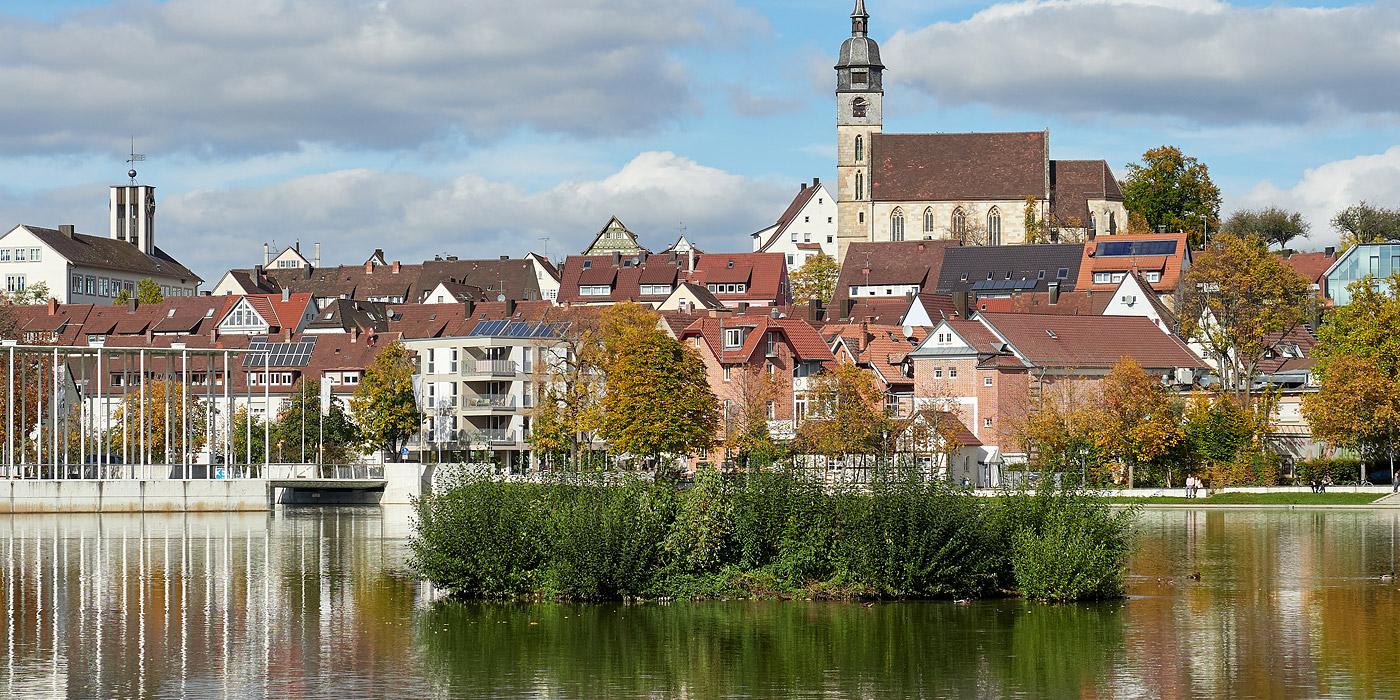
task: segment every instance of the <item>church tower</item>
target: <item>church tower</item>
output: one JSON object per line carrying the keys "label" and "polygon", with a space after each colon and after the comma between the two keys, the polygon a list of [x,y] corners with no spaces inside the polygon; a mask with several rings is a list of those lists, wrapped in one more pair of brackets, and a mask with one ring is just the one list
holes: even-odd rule
{"label": "church tower", "polygon": [[116,185],[110,187],[109,238],[130,243],[147,255],[155,255],[154,230],[154,222],[156,201],[153,186],[136,184],[136,172],[133,168],[128,174],[131,181],[129,185]]}
{"label": "church tower", "polygon": [[878,44],[867,36],[869,16],[865,9],[864,0],[857,0],[852,15],[852,36],[842,44],[836,69],[837,75],[837,188],[838,260],[843,260],[850,242],[870,240],[873,223],[870,180],[871,136],[881,131],[883,90],[882,83],[883,65],[880,61]]}

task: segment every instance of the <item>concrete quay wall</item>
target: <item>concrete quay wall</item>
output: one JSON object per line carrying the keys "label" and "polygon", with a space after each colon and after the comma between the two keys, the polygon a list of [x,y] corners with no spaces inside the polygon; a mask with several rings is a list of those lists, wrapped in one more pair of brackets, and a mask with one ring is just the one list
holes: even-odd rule
{"label": "concrete quay wall", "polygon": [[198,512],[268,511],[270,506],[267,481],[257,479],[183,480],[17,480],[0,481],[0,514],[38,513]]}

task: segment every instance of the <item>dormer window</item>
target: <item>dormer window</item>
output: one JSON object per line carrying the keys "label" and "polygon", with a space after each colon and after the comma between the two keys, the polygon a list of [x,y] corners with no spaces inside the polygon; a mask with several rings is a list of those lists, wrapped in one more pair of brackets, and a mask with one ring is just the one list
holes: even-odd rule
{"label": "dormer window", "polygon": [[743,340],[743,330],[739,328],[725,329],[725,348],[738,348],[742,346]]}
{"label": "dormer window", "polygon": [[584,260],[582,263],[582,269],[591,269],[592,264],[592,260]]}

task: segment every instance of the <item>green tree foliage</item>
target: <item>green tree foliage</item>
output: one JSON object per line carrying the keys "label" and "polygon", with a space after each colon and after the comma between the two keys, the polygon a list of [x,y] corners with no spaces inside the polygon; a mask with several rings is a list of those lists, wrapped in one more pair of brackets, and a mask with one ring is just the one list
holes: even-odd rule
{"label": "green tree foliage", "polygon": [[1330,223],[1341,235],[1341,249],[1345,250],[1358,244],[1387,241],[1400,240],[1400,209],[1385,208],[1363,201],[1335,213]]}
{"label": "green tree foliage", "polygon": [[815,378],[809,397],[808,417],[799,428],[796,438],[798,452],[824,455],[832,459],[852,454],[864,456],[887,453],[886,438],[895,433],[895,426],[884,410],[884,397],[870,372],[848,362],[844,362],[834,370]]}
{"label": "green tree foliage", "polygon": [[50,292],[46,284],[41,282],[27,286],[24,290],[12,291],[0,289],[0,304],[26,305],[44,303],[50,298]]}
{"label": "green tree foliage", "polygon": [[820,252],[808,258],[796,272],[792,273],[791,280],[792,298],[794,302],[800,304],[816,298],[822,305],[828,305],[833,299],[840,270],[840,267],[835,258]]}
{"label": "green tree foliage", "polygon": [[1256,235],[1260,237],[1269,245],[1284,247],[1295,238],[1307,238],[1310,227],[1299,212],[1292,212],[1276,207],[1267,207],[1255,210],[1237,210],[1230,215],[1221,226],[1221,231],[1241,236]]}
{"label": "green tree foliage", "polygon": [[1163,224],[1169,231],[1184,230],[1194,232],[1193,246],[1198,246],[1205,227],[1217,230],[1221,197],[1219,189],[1211,182],[1207,166],[1193,157],[1186,156],[1176,146],[1164,146],[1144,152],[1141,163],[1130,163],[1127,167],[1127,178],[1120,184],[1123,191],[1125,208],[1143,217],[1149,230],[1154,232]]}
{"label": "green tree foliage", "polygon": [[373,449],[387,450],[395,462],[399,459],[398,449],[401,443],[420,429],[424,415],[418,409],[412,390],[413,362],[402,342],[395,341],[384,347],[366,372],[350,403],[352,417],[366,443]]}
{"label": "green tree foliage", "polygon": [[1309,282],[1276,256],[1269,253],[1265,242],[1261,237],[1221,234],[1213,237],[1208,247],[1198,255],[1187,273],[1178,310],[1182,336],[1200,343],[1206,351],[1207,359],[1215,364],[1225,389],[1234,393],[1237,404],[1248,407],[1251,400],[1250,388],[1260,363],[1280,339],[1303,323],[1313,297]]}
{"label": "green tree foliage", "polygon": [[614,451],[657,457],[663,453],[677,455],[710,448],[715,438],[719,416],[717,399],[710,390],[703,362],[694,349],[685,347],[655,326],[634,321],[638,310],[630,304],[612,306],[605,316],[604,345],[607,356],[606,385],[600,431]]}
{"label": "green tree foliage", "polygon": [[230,433],[229,438],[229,445],[232,454],[228,456],[229,462],[236,465],[259,465],[264,464],[266,439],[270,427],[263,418],[251,415],[247,406],[239,406],[229,418]]}
{"label": "green tree foliage", "polygon": [[[136,287],[136,298],[139,304],[159,304],[165,299],[159,285],[150,278],[146,278],[139,281]],[[114,300],[113,305],[125,305],[131,300],[131,293],[124,288]]]}
{"label": "green tree foliage", "polygon": [[760,366],[743,365],[732,368],[730,383],[723,388],[723,419],[725,447],[736,454],[739,465],[748,468],[751,458],[756,458],[761,462],[770,462],[779,453],[779,447],[774,441],[768,426],[769,406],[782,398],[784,384],[777,374],[764,371]]}
{"label": "green tree foliage", "polygon": [[[323,416],[320,409],[320,380],[302,377],[292,389],[290,399],[282,405],[272,432],[274,454],[280,449],[282,461],[294,461],[319,462],[325,464],[345,464],[353,460],[357,453],[356,447],[363,442],[355,426],[349,419],[340,401],[333,397],[329,411]],[[324,455],[319,455],[318,450],[324,445]]]}
{"label": "green tree foliage", "polygon": [[[208,435],[205,402],[199,397],[200,387],[165,380],[147,382],[135,391],[129,392],[119,406],[112,420],[114,425],[120,425],[124,419],[130,422],[131,429],[127,432],[131,441],[126,447],[135,455],[143,442],[152,462],[173,464],[181,461],[183,456],[190,456],[202,449]],[[113,443],[109,448],[113,453],[121,453],[123,436],[118,430],[110,433]]]}
{"label": "green tree foliage", "polygon": [[1400,275],[1383,281],[1367,278],[1351,284],[1352,303],[1334,309],[1318,332],[1318,342],[1311,353],[1317,360],[1312,372],[1322,386],[1318,392],[1304,396],[1303,409],[1315,436],[1336,445],[1374,449],[1392,444],[1394,430],[1400,426],[1400,336],[1395,332],[1400,326]]}
{"label": "green tree foliage", "polygon": [[1199,473],[1212,486],[1243,485],[1271,485],[1277,483],[1277,463],[1266,464],[1258,448],[1268,431],[1268,418],[1273,406],[1265,401],[1246,408],[1228,394],[1200,397],[1192,401],[1185,412],[1182,433],[1190,470]]}

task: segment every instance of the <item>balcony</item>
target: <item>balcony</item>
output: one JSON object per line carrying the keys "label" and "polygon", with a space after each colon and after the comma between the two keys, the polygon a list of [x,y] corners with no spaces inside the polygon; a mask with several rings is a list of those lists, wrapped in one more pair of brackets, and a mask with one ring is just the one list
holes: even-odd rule
{"label": "balcony", "polygon": [[497,445],[514,445],[519,443],[516,431],[508,429],[485,428],[487,429],[478,429],[462,430],[462,437],[465,443],[476,445],[484,444]]}
{"label": "balcony", "polygon": [[514,410],[517,404],[516,397],[508,394],[484,394],[464,397],[464,408],[471,409],[484,409],[508,411]]}
{"label": "balcony", "polygon": [[[514,360],[491,359],[474,361],[468,360],[462,364],[462,376],[511,377],[517,375],[518,365]],[[531,371],[527,362],[525,372]]]}

